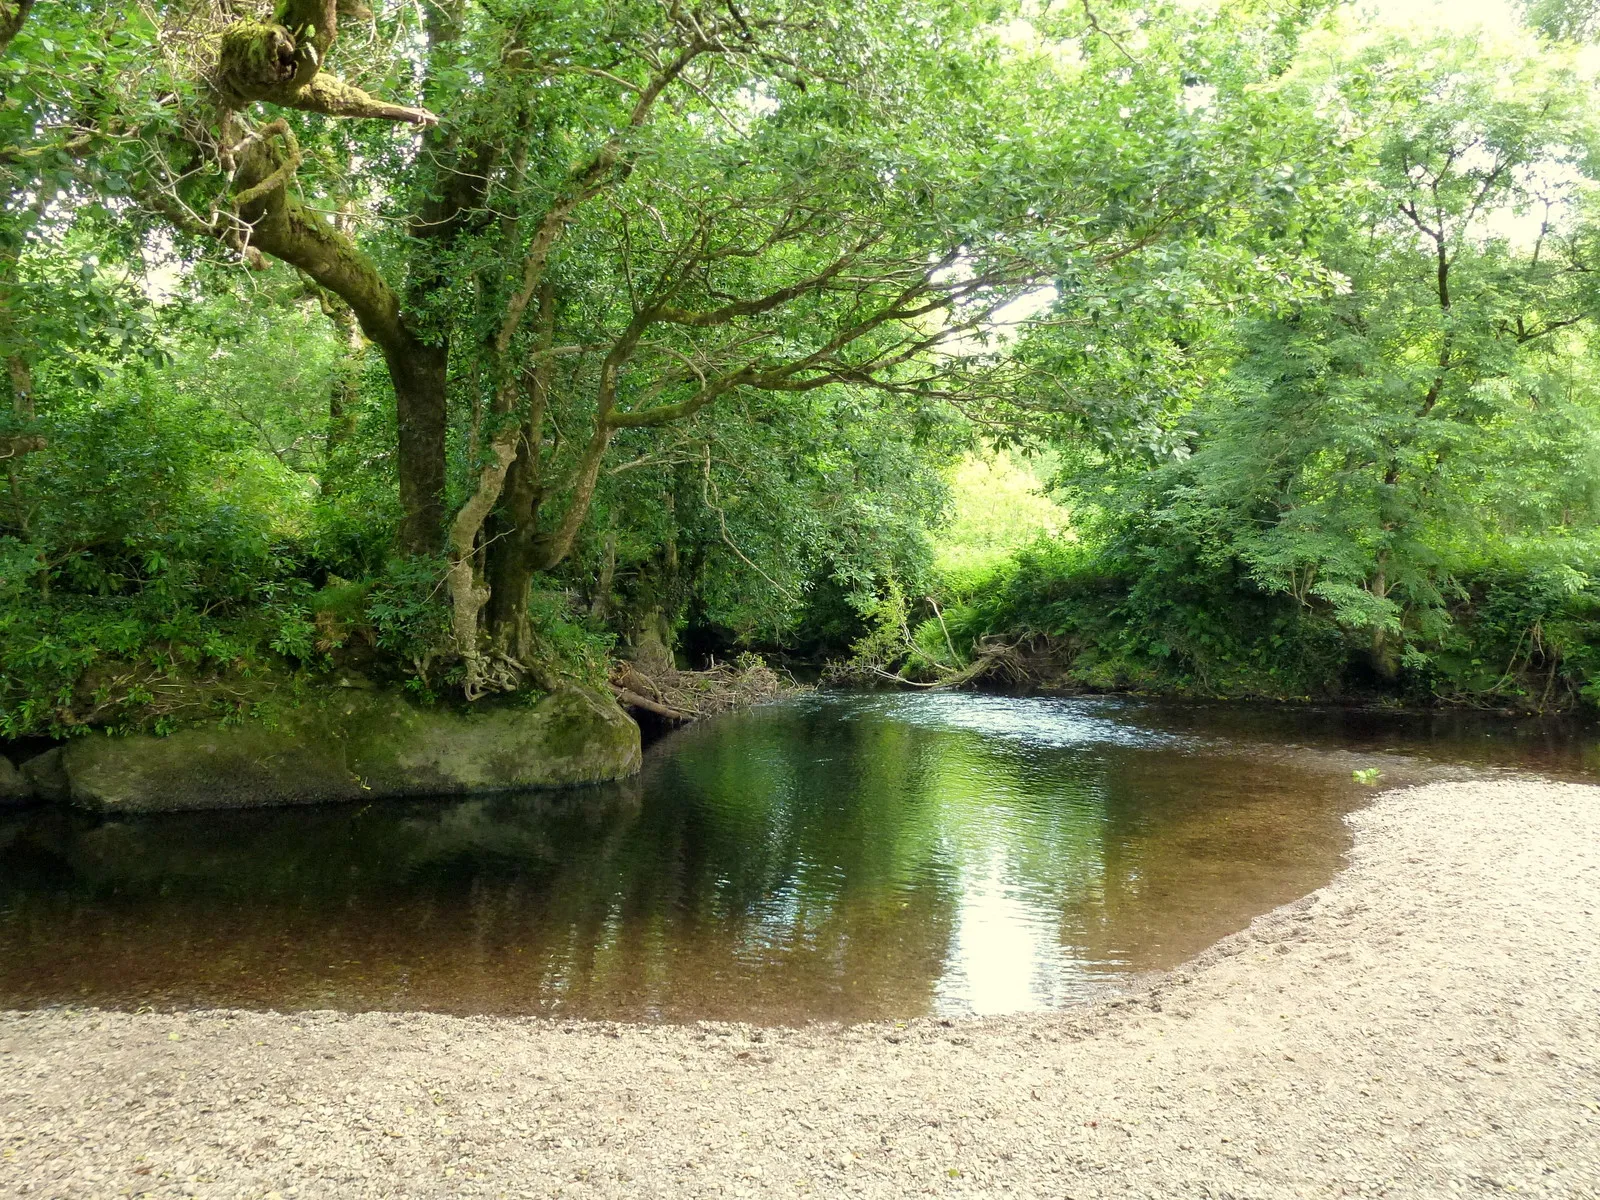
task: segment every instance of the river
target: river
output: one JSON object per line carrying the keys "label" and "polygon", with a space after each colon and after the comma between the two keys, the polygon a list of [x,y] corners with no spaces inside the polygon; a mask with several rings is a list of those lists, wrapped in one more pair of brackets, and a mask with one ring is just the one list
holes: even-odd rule
{"label": "river", "polygon": [[[0,816],[0,1009],[58,1005],[384,1010],[656,1020],[729,1019],[779,1023],[1029,1011],[1069,1005],[1178,964],[1259,914],[1328,882],[1349,843],[1343,816],[1384,786],[1513,772],[1588,778],[1595,741],[1570,729],[1501,720],[1099,699],[820,693],[710,720],[657,741],[639,778],[616,786],[476,798],[102,819],[43,808]],[[1376,769],[1376,786],[1352,777]]]}

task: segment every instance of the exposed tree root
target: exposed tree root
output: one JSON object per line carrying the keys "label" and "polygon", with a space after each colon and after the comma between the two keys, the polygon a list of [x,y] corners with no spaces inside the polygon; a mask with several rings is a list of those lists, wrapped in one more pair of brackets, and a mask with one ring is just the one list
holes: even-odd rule
{"label": "exposed tree root", "polygon": [[972,661],[965,667],[942,678],[933,685],[935,690],[957,689],[987,679],[1014,685],[1028,682],[1033,677],[1018,644],[1007,644],[995,638],[985,638],[974,644]]}

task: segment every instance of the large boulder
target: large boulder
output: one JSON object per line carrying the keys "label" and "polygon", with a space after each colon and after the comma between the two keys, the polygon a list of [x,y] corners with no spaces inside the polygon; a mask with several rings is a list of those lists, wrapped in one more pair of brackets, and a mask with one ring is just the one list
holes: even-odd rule
{"label": "large boulder", "polygon": [[[190,728],[165,737],[84,737],[53,751],[67,798],[77,805],[103,812],[142,812],[286,805],[390,796],[466,794],[605,782],[635,774],[641,765],[639,729],[610,696],[585,688],[568,686],[527,707],[503,707],[467,713],[417,707],[398,695],[354,689],[333,692],[272,716],[235,725]],[[37,773],[46,788],[53,782],[51,764],[40,763]]]}

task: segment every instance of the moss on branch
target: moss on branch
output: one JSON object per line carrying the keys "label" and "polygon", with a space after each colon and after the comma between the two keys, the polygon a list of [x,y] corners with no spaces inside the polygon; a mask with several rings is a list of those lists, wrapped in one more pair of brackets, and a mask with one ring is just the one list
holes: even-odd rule
{"label": "moss on branch", "polygon": [[436,124],[436,117],[425,109],[387,103],[321,69],[336,36],[336,19],[332,5],[315,0],[308,4],[288,3],[280,7],[277,20],[270,22],[243,20],[232,23],[222,34],[214,80],[217,92],[226,106],[239,109],[257,101],[335,117],[387,120],[424,126]]}

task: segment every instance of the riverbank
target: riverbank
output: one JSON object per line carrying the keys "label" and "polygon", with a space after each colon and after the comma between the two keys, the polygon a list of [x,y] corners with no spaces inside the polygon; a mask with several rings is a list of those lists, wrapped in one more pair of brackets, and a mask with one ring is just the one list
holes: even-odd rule
{"label": "riverbank", "polygon": [[1281,1196],[1600,1195],[1600,788],[1524,782],[1442,784],[1389,794],[1356,816],[1351,865],[1325,889],[1273,913],[1127,1001],[1050,1016],[791,1030],[566,1024],[410,1015],[50,1012],[0,1015],[0,1194],[24,1196],[387,1197],[524,1196]]}

